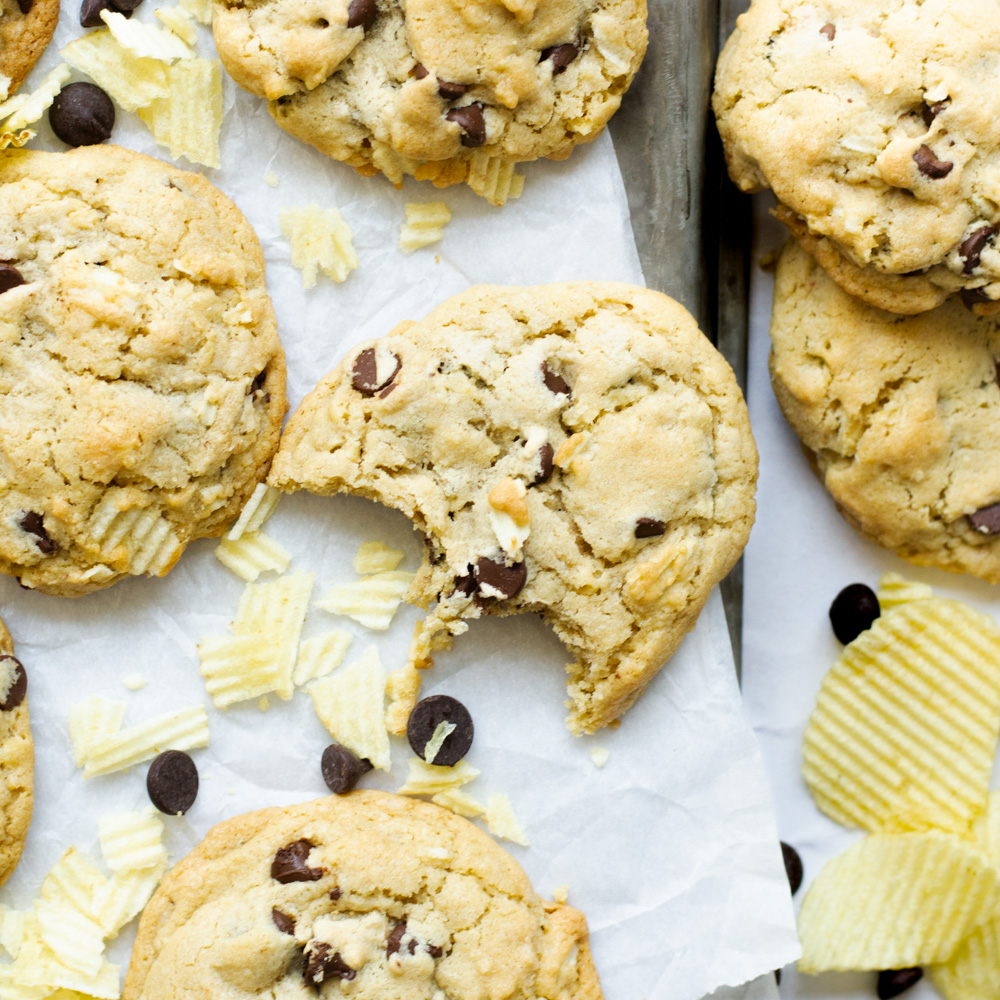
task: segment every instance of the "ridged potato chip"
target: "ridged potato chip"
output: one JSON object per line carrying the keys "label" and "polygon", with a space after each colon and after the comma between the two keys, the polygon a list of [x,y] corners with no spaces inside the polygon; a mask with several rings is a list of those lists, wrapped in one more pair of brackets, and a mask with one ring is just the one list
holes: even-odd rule
{"label": "ridged potato chip", "polygon": [[128,571],[132,574],[164,575],[178,559],[183,549],[172,527],[156,507],[128,506],[133,501],[127,490],[110,489],[92,514],[88,530],[91,539],[103,559],[113,563],[120,554],[116,551],[122,546],[128,557]]}
{"label": "ridged potato chip", "polygon": [[440,201],[425,203],[409,203],[405,204],[406,222],[401,228],[399,247],[406,254],[439,241],[443,238],[443,228],[451,219],[451,212],[446,203]]}
{"label": "ridged potato chip", "polygon": [[303,273],[303,288],[314,288],[320,268],[335,281],[343,282],[351,271],[360,265],[353,247],[353,234],[337,209],[320,209],[315,203],[307,206],[282,209],[279,216],[281,228],[290,245],[292,264]]}
{"label": "ridged potato chip", "polygon": [[197,42],[197,29],[195,25],[195,20],[192,14],[181,6],[156,8],[155,13],[157,19],[189,46],[194,47]]}
{"label": "ridged potato chip", "polygon": [[929,585],[910,580],[897,573],[887,572],[881,576],[876,594],[882,613],[907,602],[931,598],[933,594],[933,590]]}
{"label": "ridged potato chip", "polygon": [[113,701],[97,694],[70,706],[68,713],[68,729],[77,767],[83,767],[95,746],[118,732],[124,717],[126,705],[122,702]]}
{"label": "ridged potato chip", "polygon": [[383,631],[389,628],[392,620],[414,578],[414,573],[396,570],[377,573],[353,583],[336,586],[330,589],[322,599],[316,602],[316,606],[332,613],[346,616],[373,630]]}
{"label": "ridged potato chip", "polygon": [[505,205],[507,200],[519,198],[523,192],[524,177],[515,171],[515,164],[503,161],[498,157],[491,157],[482,151],[472,154],[467,184],[477,194],[484,198],[491,204],[498,207]]}
{"label": "ridged potato chip", "polygon": [[0,119],[4,131],[17,132],[40,120],[71,75],[71,68],[65,64],[60,64],[46,75],[41,82],[30,94],[24,95],[20,94],[0,105]]}
{"label": "ridged potato chip", "polygon": [[398,794],[409,795],[431,795],[453,791],[467,784],[480,774],[479,770],[473,767],[464,759],[453,766],[442,766],[429,764],[415,755],[409,762],[409,771],[405,784],[398,790]]}
{"label": "ridged potato chip", "polygon": [[487,809],[470,795],[459,788],[451,788],[445,791],[434,794],[431,799],[433,803],[448,809],[465,818],[474,818],[482,815]]}
{"label": "ridged potato chip", "polygon": [[188,12],[200,23],[204,25],[211,25],[213,17],[213,5],[212,0],[180,0],[179,6],[183,9]]}
{"label": "ridged potato chip", "polygon": [[929,970],[934,983],[946,1000],[986,1000],[996,996],[1000,979],[1000,917],[995,917],[978,927],[964,940],[946,963],[933,966]]}
{"label": "ridged potato chip", "polygon": [[164,866],[167,859],[166,851],[162,841],[164,825],[151,808],[140,812],[130,812],[105,818],[98,821],[98,833],[103,857],[109,868],[116,873],[125,873]]}
{"label": "ridged potato chip", "polygon": [[237,541],[243,534],[259,531],[274,512],[281,497],[280,491],[263,483],[259,483],[244,506],[239,517],[225,537],[231,541]]}
{"label": "ridged potato chip", "polygon": [[293,677],[294,685],[300,686],[327,675],[339,666],[352,640],[350,633],[341,629],[337,629],[303,641],[299,645],[298,657]]}
{"label": "ridged potato chip", "polygon": [[283,667],[270,643],[258,636],[204,637],[198,645],[201,673],[205,679],[205,685],[215,707],[224,710],[235,703],[255,699],[284,687],[286,678]]}
{"label": "ridged potato chip", "polygon": [[87,33],[61,49],[61,56],[72,66],[88,76],[111,96],[117,105],[134,112],[157,99],[168,96],[167,67],[158,60],[138,57],[121,46],[109,30],[101,30]]}
{"label": "ridged potato chip", "polygon": [[96,921],[65,902],[39,899],[34,906],[41,939],[66,967],[87,977],[94,977],[99,973],[103,959],[104,945],[104,931]]}
{"label": "ridged potato chip", "polygon": [[494,836],[508,840],[521,846],[528,847],[529,843],[526,833],[517,819],[508,795],[493,793],[488,798],[484,817],[488,829]]}
{"label": "ridged potato chip", "polygon": [[393,549],[380,541],[369,541],[361,544],[353,560],[353,568],[360,575],[369,575],[396,570],[405,555],[402,551]]}
{"label": "ridged potato chip", "polygon": [[215,556],[220,562],[238,576],[248,582],[255,582],[261,573],[271,571],[284,572],[290,563],[291,555],[284,547],[260,531],[242,533],[238,541],[230,541],[227,537],[221,540],[215,550]]}
{"label": "ridged potato chip", "polygon": [[106,9],[100,11],[100,16],[118,43],[125,49],[140,58],[150,58],[163,61],[189,58],[193,54],[190,46],[174,33],[140,21],[128,19],[120,12]]}

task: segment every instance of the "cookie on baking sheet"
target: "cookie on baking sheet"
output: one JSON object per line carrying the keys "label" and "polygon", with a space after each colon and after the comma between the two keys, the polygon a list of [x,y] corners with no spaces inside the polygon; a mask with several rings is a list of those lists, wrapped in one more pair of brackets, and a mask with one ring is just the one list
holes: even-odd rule
{"label": "cookie on baking sheet", "polygon": [[980,314],[1000,308],[1000,130],[1000,0],[753,0],[719,59],[713,103],[733,180],[746,191],[770,187],[786,208],[782,218],[844,289],[876,306],[905,314],[932,309],[957,292]]}
{"label": "cookie on baking sheet", "polygon": [[34,747],[29,722],[27,691],[27,676],[23,666],[14,655],[14,644],[4,623],[0,619],[0,886],[4,883],[13,871],[21,857],[33,810]]}
{"label": "cookie on baking sheet", "polygon": [[367,176],[381,171],[398,186],[407,173],[443,186],[467,181],[471,171],[486,174],[502,165],[546,157],[563,160],[577,144],[596,139],[618,106],[644,55],[647,40],[645,0],[467,0],[461,4],[422,0],[292,0],[215,0],[213,32],[224,65],[240,86],[270,101],[271,114],[283,129],[335,159],[345,161]]}
{"label": "cookie on baking sheet", "polygon": [[0,153],[0,516],[0,572],[16,575],[26,588],[73,596],[104,587],[128,574],[166,574],[190,540],[221,533],[268,470],[286,407],[284,359],[264,281],[263,255],[255,234],[236,207],[203,177],[118,147],[101,145],[59,153],[14,150]]}
{"label": "cookie on baking sheet", "polygon": [[449,299],[425,318],[353,350],[304,401],[288,425],[268,481],[281,489],[365,495],[404,512],[427,537],[423,563],[407,599],[432,610],[413,638],[411,666],[429,666],[432,652],[466,629],[463,619],[528,611],[547,617],[576,659],[569,668],[570,728],[588,733],[615,720],[632,704],[694,624],[712,588],[738,560],[753,521],[757,458],[745,406],[732,371],[681,305],[661,294],[629,285],[583,282],[526,288],[478,287]]}
{"label": "cookie on baking sheet", "polygon": [[811,454],[813,464],[842,513],[869,538],[918,564],[971,573],[993,582],[1000,582],[1000,370],[1000,317],[976,317],[954,300],[919,316],[901,317],[870,307],[843,292],[808,254],[790,242],[778,263],[771,330],[771,370],[774,389],[786,418]]}
{"label": "cookie on baking sheet", "polygon": [[14,93],[22,83],[52,38],[58,20],[60,5],[59,0],[0,0],[0,101]]}
{"label": "cookie on baking sheet", "polygon": [[519,865],[483,831],[442,807],[382,792],[357,791],[299,805],[261,810],[221,823],[165,877],[142,916],[124,989],[124,1000],[168,1000],[332,997],[346,994],[361,1000],[436,1000],[446,997],[509,998],[513,1000],[599,1000],[602,995],[589,947],[586,921],[577,910],[540,900]]}

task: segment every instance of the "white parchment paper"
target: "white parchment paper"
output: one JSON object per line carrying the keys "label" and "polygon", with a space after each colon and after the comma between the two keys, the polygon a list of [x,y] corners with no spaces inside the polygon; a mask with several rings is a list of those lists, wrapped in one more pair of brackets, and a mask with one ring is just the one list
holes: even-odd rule
{"label": "white parchment paper", "polygon": [[[722,608],[716,593],[684,646],[617,730],[580,741],[563,728],[563,647],[534,616],[477,622],[425,679],[425,694],[444,690],[466,702],[476,722],[476,740],[468,760],[483,772],[469,790],[482,800],[493,790],[508,793],[531,839],[530,849],[511,848],[543,895],[568,883],[570,901],[588,915],[599,970],[608,1000],[693,1000],[721,985],[743,983],[791,960],[798,951],[760,754],[742,712]],[[641,282],[622,183],[609,137],[577,151],[567,163],[529,165],[524,198],[499,211],[461,187],[439,192],[411,181],[398,193],[382,178],[366,179],[288,137],[272,122],[263,105],[227,81],[222,169],[205,173],[245,211],[266,249],[268,280],[289,362],[290,395],[293,406],[356,341],[386,333],[399,320],[418,317],[471,282],[534,283],[587,278]],[[36,811],[23,862],[0,896],[6,905],[27,906],[44,874],[70,843],[97,854],[96,819],[146,805],[145,767],[85,782],[72,763],[66,725],[68,706],[95,692],[127,701],[126,725],[170,708],[208,702],[198,674],[198,637],[226,633],[243,584],[214,559],[212,540],[193,544],[167,579],[132,579],[98,594],[71,601],[24,592],[9,578],[0,579],[0,606],[28,671],[37,760]],[[300,801],[325,793],[318,758],[328,739],[305,692],[262,713],[254,703],[211,714],[212,746],[196,753],[202,790],[188,817],[167,819],[169,849],[176,859],[190,849],[214,823],[249,809]],[[315,600],[329,585],[356,579],[350,561],[360,542],[377,538],[405,550],[409,569],[419,563],[418,537],[402,517],[358,498],[285,498],[266,530],[293,553],[292,569],[316,571]],[[338,206],[354,231],[361,267],[341,286],[321,277],[318,287],[304,292],[278,225],[279,207],[309,203]],[[403,607],[388,633],[375,633],[315,609],[306,621],[305,637],[342,625],[356,635],[347,662],[375,643],[388,670],[402,665],[417,612]],[[443,242],[406,258],[396,248],[405,201],[441,199],[453,209]],[[166,157],[132,116],[121,113],[114,140],[142,151]],[[394,773],[368,776],[366,784],[391,790],[402,784],[409,748],[394,740]],[[65,6],[57,45],[80,35],[75,6]],[[150,681],[142,691],[126,692],[121,678],[137,671]],[[588,753],[593,745],[610,750],[608,766],[598,771]],[[58,59],[52,47],[32,77],[36,82]],[[36,145],[61,149],[43,122]],[[113,953],[126,962],[129,933]],[[268,170],[280,177],[276,190],[263,183]],[[213,46],[202,30],[202,54]]]}

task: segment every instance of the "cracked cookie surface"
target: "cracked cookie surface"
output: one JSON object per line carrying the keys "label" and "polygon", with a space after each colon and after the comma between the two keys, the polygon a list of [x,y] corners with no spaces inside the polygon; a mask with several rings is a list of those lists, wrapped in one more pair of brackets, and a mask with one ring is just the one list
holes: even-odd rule
{"label": "cracked cookie surface", "polygon": [[21,857],[33,810],[34,747],[30,726],[24,667],[14,658],[14,644],[5,623],[0,619],[0,886],[4,883],[13,871]]}
{"label": "cracked cookie surface", "polygon": [[862,4],[847,0],[754,0],[720,56],[713,103],[732,178],[746,191],[770,187],[786,208],[792,231],[844,288],[874,305],[900,313],[914,313],[935,307],[956,292],[981,313],[1000,307],[1000,115],[1000,0],[875,0]]}
{"label": "cracked cookie surface", "polygon": [[1000,582],[1000,508],[991,509],[1000,502],[1000,389],[997,364],[1000,359],[1000,318],[976,318],[954,300],[919,316],[901,317],[870,307],[843,292],[804,251],[789,243],[778,262],[771,332],[771,367],[773,387],[786,418],[809,451],[816,471],[845,517],[871,539],[914,563],[974,574],[992,582]]}
{"label": "cracked cookie surface", "polygon": [[295,806],[262,810],[222,823],[165,877],[142,917],[124,989],[124,1000],[186,1000],[208,996],[228,1000],[351,996],[359,1000],[466,1000],[600,1000],[602,994],[590,953],[586,923],[579,911],[540,900],[516,861],[473,824],[437,806],[381,792],[357,791]]}
{"label": "cracked cookie surface", "polygon": [[10,151],[0,154],[0,464],[0,571],[19,577],[24,587],[73,596],[104,587],[128,574],[166,574],[190,540],[221,533],[268,470],[286,407],[284,359],[264,281],[263,258],[256,236],[234,205],[202,177],[112,145],[57,153]]}
{"label": "cracked cookie surface", "polygon": [[60,5],[59,0],[0,0],[0,100],[13,94],[20,86],[52,38],[58,20]]}
{"label": "cracked cookie surface", "polygon": [[345,161],[367,176],[381,171],[398,186],[406,173],[442,186],[466,181],[473,169],[486,173],[489,164],[567,157],[575,145],[595,139],[617,108],[642,59],[647,42],[645,0],[316,0],[216,0],[213,30],[223,65],[242,87],[269,100],[271,113],[281,127],[334,159]]}
{"label": "cracked cookie surface", "polygon": [[400,731],[419,687],[418,667],[429,666],[433,652],[482,614],[542,613],[576,658],[569,668],[570,728],[588,733],[615,720],[632,704],[694,624],[711,590],[737,560],[753,523],[756,456],[745,407],[732,371],[681,306],[661,294],[628,285],[582,282],[529,288],[478,287],[451,298],[417,324],[403,324],[388,336],[355,348],[303,402],[287,427],[269,481],[278,488],[365,495],[404,512],[427,538],[424,559],[407,599],[431,610],[412,641],[409,674],[397,675],[389,724]]}

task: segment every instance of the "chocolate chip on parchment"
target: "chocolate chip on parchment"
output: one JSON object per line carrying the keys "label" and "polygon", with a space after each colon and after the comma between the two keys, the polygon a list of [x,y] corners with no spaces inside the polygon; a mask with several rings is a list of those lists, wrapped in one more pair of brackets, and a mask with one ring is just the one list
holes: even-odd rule
{"label": "chocolate chip on parchment", "polygon": [[426,749],[438,726],[443,723],[449,723],[455,727],[444,740],[434,758],[433,763],[440,766],[455,766],[468,752],[474,739],[474,726],[472,718],[466,707],[459,700],[447,695],[433,695],[419,701],[410,714],[407,725],[407,737],[414,754],[425,760]]}
{"label": "chocolate chip on parchment", "polygon": [[25,284],[25,280],[18,269],[12,265],[0,263],[0,294],[19,286]]}
{"label": "chocolate chip on parchment", "polygon": [[291,843],[278,850],[271,865],[271,877],[283,885],[295,882],[316,881],[324,876],[325,872],[323,868],[310,868],[307,864],[308,855],[314,845],[308,840],[302,839]]}
{"label": "chocolate chip on parchment", "polygon": [[199,777],[197,767],[191,757],[185,752],[178,750],[168,750],[158,755],[150,765],[147,775],[147,790],[150,800],[159,811],[169,815],[180,815],[186,813],[194,803],[199,789]]}
{"label": "chocolate chip on parchment", "polygon": [[983,508],[969,515],[968,520],[972,528],[981,534],[990,535],[1000,534],[1000,502]]}
{"label": "chocolate chip on parchment", "polygon": [[6,693],[0,703],[0,711],[7,712],[14,710],[23,702],[27,689],[27,675],[22,663],[14,655],[0,654],[0,678],[7,677],[8,681]]}
{"label": "chocolate chip on parchment", "polygon": [[68,84],[55,98],[49,110],[49,122],[55,135],[70,147],[77,147],[98,144],[110,138],[115,124],[115,108],[109,96],[98,86],[84,81]]}
{"label": "chocolate chip on parchment", "polygon": [[50,554],[58,549],[57,543],[52,540],[44,526],[43,516],[33,511],[24,511],[18,523],[20,528],[27,533],[34,535],[37,547],[43,554]]}
{"label": "chocolate chip on parchment", "polygon": [[833,601],[829,610],[829,616],[834,633],[841,643],[848,644],[864,631],[868,629],[880,615],[881,611],[877,596],[867,585],[856,583],[843,588]]}
{"label": "chocolate chip on parchment", "polygon": [[985,225],[972,232],[962,243],[959,248],[959,255],[964,259],[963,273],[969,275],[979,266],[982,252],[990,241],[997,233],[997,225]]}
{"label": "chocolate chip on parchment", "polygon": [[660,536],[664,534],[666,530],[666,523],[660,520],[648,517],[641,517],[637,519],[636,526],[634,530],[634,536],[638,539]]}
{"label": "chocolate chip on parchment", "polygon": [[923,968],[915,967],[904,969],[879,971],[877,985],[877,995],[880,1000],[890,1000],[909,989],[923,978]]}
{"label": "chocolate chip on parchment", "polygon": [[921,116],[926,128],[930,129],[936,119],[949,105],[950,99],[944,101],[931,103],[929,104],[925,102],[922,107]]}
{"label": "chocolate chip on parchment", "polygon": [[335,742],[325,748],[321,760],[321,768],[323,779],[330,791],[336,794],[344,794],[352,790],[363,775],[372,769],[373,765],[366,759],[360,759],[347,748]]}
{"label": "chocolate chip on parchment", "polygon": [[351,0],[348,10],[347,28],[352,28],[360,26],[367,32],[372,26],[375,20],[377,12],[377,6],[375,0]]}
{"label": "chocolate chip on parchment", "polygon": [[446,119],[459,125],[462,130],[461,143],[464,147],[475,148],[484,146],[486,138],[486,126],[481,104],[474,103],[460,108],[454,108],[447,112]]}
{"label": "chocolate chip on parchment", "polygon": [[530,483],[531,486],[539,485],[545,482],[551,477],[554,467],[554,451],[551,445],[546,442],[540,447],[538,455],[540,466],[540,471]]}
{"label": "chocolate chip on parchment", "polygon": [[294,936],[296,923],[294,919],[277,908],[272,908],[271,919],[280,932],[287,935]]}
{"label": "chocolate chip on parchment", "polygon": [[307,962],[305,972],[305,978],[307,983],[318,986],[327,980],[335,977],[344,980],[353,980],[356,976],[356,971],[345,963],[338,952],[331,952],[331,947],[328,943],[319,941],[311,941],[305,951]]}
{"label": "chocolate chip on parchment", "polygon": [[510,566],[503,562],[480,556],[474,570],[474,577],[480,594],[486,597],[505,599],[515,596],[523,587],[527,578],[527,567],[523,561]]}
{"label": "chocolate chip on parchment", "polygon": [[836,26],[832,23],[826,23],[819,29],[819,33],[825,36],[829,42],[833,42],[836,34]]}
{"label": "chocolate chip on parchment", "polygon": [[913,156],[913,160],[917,163],[918,169],[926,176],[932,179],[943,179],[953,170],[954,162],[938,160],[931,149],[924,143]]}
{"label": "chocolate chip on parchment", "polygon": [[122,4],[114,3],[109,0],[83,0],[80,13],[80,25],[87,28],[96,27],[105,27],[100,15],[103,10],[107,10],[123,14],[127,18],[131,18],[134,9],[139,3],[133,3],[129,6],[125,6],[127,0],[123,0]]}
{"label": "chocolate chip on parchment", "polygon": [[356,359],[352,371],[352,384],[354,389],[365,396],[372,396],[388,387],[395,379],[402,367],[402,362],[398,355],[392,353],[379,355],[374,348],[367,348],[360,353]]}
{"label": "chocolate chip on parchment", "polygon": [[553,66],[553,76],[561,74],[577,57],[580,51],[578,45],[571,43],[565,43],[542,50],[540,61],[552,60]]}
{"label": "chocolate chip on parchment", "polygon": [[570,388],[567,382],[560,375],[549,368],[547,362],[543,362],[541,366],[542,377],[546,388],[555,395],[565,394],[570,396]]}
{"label": "chocolate chip on parchment", "polygon": [[803,865],[799,854],[792,846],[782,841],[780,842],[785,870],[791,893],[794,896],[800,887],[803,879]]}

